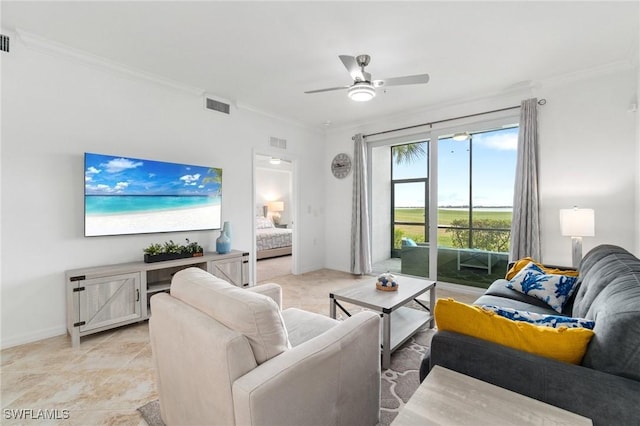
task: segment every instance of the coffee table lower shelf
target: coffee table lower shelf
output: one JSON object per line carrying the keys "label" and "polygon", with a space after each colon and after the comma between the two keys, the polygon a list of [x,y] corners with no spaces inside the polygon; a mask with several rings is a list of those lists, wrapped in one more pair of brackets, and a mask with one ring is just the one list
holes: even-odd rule
{"label": "coffee table lower shelf", "polygon": [[[420,329],[432,320],[433,316],[431,313],[407,307],[401,307],[391,313],[390,330],[390,352],[393,352],[404,343]],[[384,341],[384,323],[381,323],[381,341]]]}

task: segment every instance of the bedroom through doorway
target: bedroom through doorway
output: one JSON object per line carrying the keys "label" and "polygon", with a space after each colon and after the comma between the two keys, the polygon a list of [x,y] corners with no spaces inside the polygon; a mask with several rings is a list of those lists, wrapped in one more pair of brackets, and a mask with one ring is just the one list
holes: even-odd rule
{"label": "bedroom through doorway", "polygon": [[255,201],[255,240],[256,254],[255,283],[261,283],[293,272],[294,211],[293,188],[293,165],[291,161],[270,155],[256,154],[254,163]]}

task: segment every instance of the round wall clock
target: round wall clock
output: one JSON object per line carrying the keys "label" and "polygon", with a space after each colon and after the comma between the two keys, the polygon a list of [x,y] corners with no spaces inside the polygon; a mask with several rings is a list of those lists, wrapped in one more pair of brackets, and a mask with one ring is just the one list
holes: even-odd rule
{"label": "round wall clock", "polygon": [[351,159],[349,155],[345,153],[340,153],[335,156],[331,164],[331,168],[333,175],[337,178],[341,179],[345,177],[350,173],[352,165]]}

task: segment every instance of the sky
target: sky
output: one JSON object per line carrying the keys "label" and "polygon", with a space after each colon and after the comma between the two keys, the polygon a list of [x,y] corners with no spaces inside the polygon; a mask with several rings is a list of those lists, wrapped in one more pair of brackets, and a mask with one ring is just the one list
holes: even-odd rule
{"label": "sky", "polygon": [[[473,161],[472,165],[473,181],[473,206],[512,206],[517,149],[518,128],[507,128],[472,135]],[[439,140],[438,155],[438,206],[460,206],[469,204],[469,141],[458,142],[448,138]],[[425,205],[422,184],[413,183],[396,186],[396,207],[421,207]],[[394,179],[424,177],[427,173],[427,155],[409,165],[394,165]]]}
{"label": "sky", "polygon": [[223,170],[207,167],[163,162],[96,154],[85,153],[85,195],[212,195],[216,194],[220,185],[216,183],[207,183],[203,179],[213,177],[215,173],[221,174]]}

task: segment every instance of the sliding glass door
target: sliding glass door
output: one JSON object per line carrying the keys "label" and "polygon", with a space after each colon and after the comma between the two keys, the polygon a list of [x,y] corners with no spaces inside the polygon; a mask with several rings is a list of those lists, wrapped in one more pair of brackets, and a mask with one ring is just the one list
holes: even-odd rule
{"label": "sliding glass door", "polygon": [[469,134],[465,140],[456,140],[450,136],[438,139],[438,267],[437,280],[481,287],[486,287],[505,274],[508,258],[516,158],[518,127],[513,127]]}
{"label": "sliding glass door", "polygon": [[[372,192],[376,201],[372,206],[373,222],[374,252],[382,253],[386,241],[389,248],[386,256],[379,256],[379,262],[374,261],[374,272],[390,271],[403,274],[427,277],[440,281],[481,287],[485,287],[505,273],[509,247],[518,129],[517,125],[497,126],[459,135],[451,133],[435,135],[430,138],[407,143],[380,145],[370,152],[376,157]],[[386,170],[387,180],[380,177]],[[385,193],[388,201],[383,200]]]}

